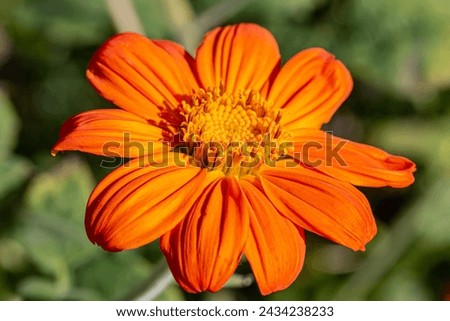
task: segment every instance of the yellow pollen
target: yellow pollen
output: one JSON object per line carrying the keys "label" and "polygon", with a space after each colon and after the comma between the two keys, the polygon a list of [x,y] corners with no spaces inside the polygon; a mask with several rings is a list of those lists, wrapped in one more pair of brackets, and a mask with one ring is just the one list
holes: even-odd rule
{"label": "yellow pollen", "polygon": [[[225,175],[232,175],[239,177],[246,175],[254,175],[264,159],[264,152],[271,151],[266,144],[270,140],[275,140],[281,135],[281,128],[280,124],[281,114],[280,109],[274,107],[272,103],[265,100],[256,90],[240,90],[232,94],[225,92],[222,86],[213,88],[200,89],[188,99],[181,102],[181,114],[185,119],[181,126],[181,137],[184,143],[180,146],[185,148],[184,152],[192,156],[197,165],[212,170],[222,170]],[[268,155],[271,159],[274,155]]]}
{"label": "yellow pollen", "polygon": [[222,88],[200,89],[192,95],[190,101],[182,101],[182,113],[185,119],[181,126],[184,141],[189,142],[214,142],[227,145],[232,142],[237,142],[262,141],[265,134],[269,134],[275,138],[279,135],[279,127],[280,112],[278,108],[274,108],[257,92],[253,90],[241,90],[234,94],[225,93]]}

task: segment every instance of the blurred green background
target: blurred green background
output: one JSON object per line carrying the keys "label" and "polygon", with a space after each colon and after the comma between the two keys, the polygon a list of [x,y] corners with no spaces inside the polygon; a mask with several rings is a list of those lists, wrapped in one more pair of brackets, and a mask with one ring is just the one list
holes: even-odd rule
{"label": "blurred green background", "polygon": [[[266,0],[134,0],[87,1],[67,0],[0,0],[0,300],[119,300],[145,297],[170,300],[450,300],[450,3],[446,0]],[[219,25],[237,22],[255,22],[271,30],[277,39],[284,61],[302,49],[314,46],[323,47],[332,52],[348,66],[355,80],[355,87],[351,96],[326,127],[340,136],[377,146],[412,159],[417,163],[416,184],[406,189],[363,189],[371,204],[378,223],[379,233],[364,252],[355,252],[309,234],[305,267],[295,283],[287,290],[262,298],[252,280],[249,265],[243,262],[226,288],[215,294],[188,295],[182,292],[167,276],[157,242],[137,250],[110,254],[91,244],[86,238],[83,224],[85,203],[93,186],[108,173],[100,167],[101,158],[79,153],[64,153],[52,158],[49,151],[57,139],[59,127],[70,116],[85,110],[108,106],[89,85],[85,77],[86,66],[95,49],[110,36],[121,30],[142,30],[148,37],[172,39],[183,43],[192,52],[205,31]]]}

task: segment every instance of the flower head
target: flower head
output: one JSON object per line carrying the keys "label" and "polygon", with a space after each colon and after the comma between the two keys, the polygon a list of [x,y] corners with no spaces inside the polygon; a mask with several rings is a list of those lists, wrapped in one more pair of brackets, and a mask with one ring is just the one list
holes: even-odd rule
{"label": "flower head", "polygon": [[261,292],[266,294],[286,288],[295,280],[301,270],[305,255],[305,229],[355,250],[363,250],[376,233],[376,225],[367,200],[353,185],[379,187],[383,186],[404,187],[412,184],[415,165],[409,159],[391,155],[377,148],[352,142],[320,130],[348,96],[352,88],[352,78],[344,65],[325,50],[316,48],[301,51],[282,66],[276,41],[268,31],[254,24],[239,24],[215,29],[207,34],[193,59],[179,44],[162,40],[151,40],[134,33],[120,34],[110,39],[99,48],[89,64],[87,77],[99,94],[121,108],[92,110],[72,117],[62,127],[59,139],[52,151],[78,150],[99,155],[118,156],[132,160],[110,173],[92,192],[87,205],[85,224],[89,239],[110,252],[140,247],[159,238],[161,249],[177,282],[188,292],[215,291],[220,289],[234,272],[243,254],[249,262]]}

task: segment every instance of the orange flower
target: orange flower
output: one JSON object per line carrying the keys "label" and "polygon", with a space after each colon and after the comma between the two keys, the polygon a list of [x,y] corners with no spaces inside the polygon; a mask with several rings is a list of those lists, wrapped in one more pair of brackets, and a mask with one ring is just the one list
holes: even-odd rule
{"label": "orange flower", "polygon": [[353,185],[405,187],[413,183],[414,163],[405,158],[394,156],[376,148],[335,137],[320,130],[348,96],[352,88],[352,78],[344,65],[323,49],[314,48],[299,52],[282,67],[276,41],[268,31],[254,24],[239,24],[215,29],[207,34],[193,59],[179,44],[162,40],[151,40],[134,33],[118,34],[100,47],[89,64],[87,77],[99,94],[122,109],[95,109],[70,118],[62,127],[59,139],[52,151],[75,150],[101,155],[131,158],[128,163],[112,172],[94,189],[88,202],[85,222],[88,238],[110,252],[136,248],[160,238],[160,245],[175,279],[187,292],[218,291],[235,271],[242,255],[249,261],[262,295],[284,289],[296,279],[302,267],[305,255],[305,229],[355,250],[363,250],[376,233],[376,226],[368,201]]}

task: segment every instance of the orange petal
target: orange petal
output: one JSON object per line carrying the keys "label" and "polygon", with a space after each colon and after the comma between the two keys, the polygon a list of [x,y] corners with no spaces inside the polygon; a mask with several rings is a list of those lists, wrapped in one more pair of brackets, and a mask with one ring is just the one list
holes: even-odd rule
{"label": "orange petal", "polygon": [[219,87],[222,82],[227,93],[232,93],[239,90],[246,89],[253,89],[259,92],[275,70],[279,67],[280,61],[280,55],[276,41],[270,32],[260,26],[253,24],[242,24],[216,28],[209,32],[205,37],[200,47],[198,48],[196,58],[199,77],[204,87]]}
{"label": "orange petal", "polygon": [[173,59],[177,60],[177,63],[182,65],[186,62],[188,63],[191,69],[193,74],[196,74],[195,70],[196,66],[196,63],[194,58],[186,51],[184,47],[172,41],[168,40],[152,40],[155,44],[159,46],[169,53],[173,58]]}
{"label": "orange petal", "polygon": [[244,253],[249,261],[259,287],[260,291],[263,295],[267,295],[273,292],[282,290],[286,288],[296,279],[302,268],[305,255],[305,244],[304,233],[302,229],[298,229],[287,219],[282,216],[270,202],[265,195],[259,182],[255,185],[242,179],[240,184],[253,210],[250,213],[250,231]]}
{"label": "orange petal", "polygon": [[87,72],[87,77],[96,90],[105,98],[122,108],[146,119],[157,122],[164,121],[177,125],[181,120],[180,115],[174,111],[177,107],[183,95],[189,95],[193,89],[199,88],[188,62],[182,55],[180,51],[171,49],[162,42],[154,42],[143,36],[132,33],[123,33],[113,37],[103,44],[97,51],[90,62]]}
{"label": "orange petal", "polygon": [[184,220],[172,230],[161,237],[161,248],[167,260],[173,275],[182,288],[189,292],[218,291],[233,274],[238,264],[246,242],[249,224],[249,210],[247,201],[242,193],[237,180],[233,177],[224,177],[213,182],[203,193]]}
{"label": "orange petal", "polygon": [[349,95],[353,86],[353,82],[350,74],[343,64],[326,51],[319,48],[312,48],[300,52],[288,61],[282,68],[275,80],[269,94],[268,100],[273,101],[275,106],[282,108],[282,116],[281,120],[285,130],[292,130],[298,128],[320,128],[321,125],[328,122],[339,107]]}
{"label": "orange petal", "polygon": [[165,163],[150,163],[143,159],[134,159],[120,168],[115,170],[99,183],[90,196],[87,207],[85,225],[89,239],[106,250],[113,251],[136,248],[151,242],[170,230],[182,220],[201,192],[206,172],[198,168],[188,167],[181,158],[176,161],[177,154],[170,153],[169,158],[165,157]]}
{"label": "orange petal", "polygon": [[410,185],[414,182],[414,178],[413,173],[416,168],[414,163],[408,159],[403,157],[391,155],[380,149],[368,145],[357,143],[337,137],[325,132],[318,130],[305,129],[293,131],[290,139],[294,142],[295,152],[297,153],[295,157],[304,163],[340,180],[348,182],[354,185],[376,187],[389,186],[398,188]]}
{"label": "orange petal", "polygon": [[[260,177],[264,191],[277,210],[298,226],[355,250],[365,250],[365,245],[376,235],[376,225],[368,202],[364,195],[351,185],[337,180],[303,167],[291,168],[270,168],[264,165],[260,173]],[[280,161],[279,166],[284,165]]]}
{"label": "orange petal", "polygon": [[99,109],[82,113],[72,117],[65,122],[60,131],[59,139],[51,151],[54,156],[58,151],[73,150],[77,150],[98,155],[105,156],[124,157],[128,158],[141,157],[161,148],[162,144],[157,142],[170,140],[170,134],[158,127],[150,124],[144,119],[126,111],[115,109]]}

